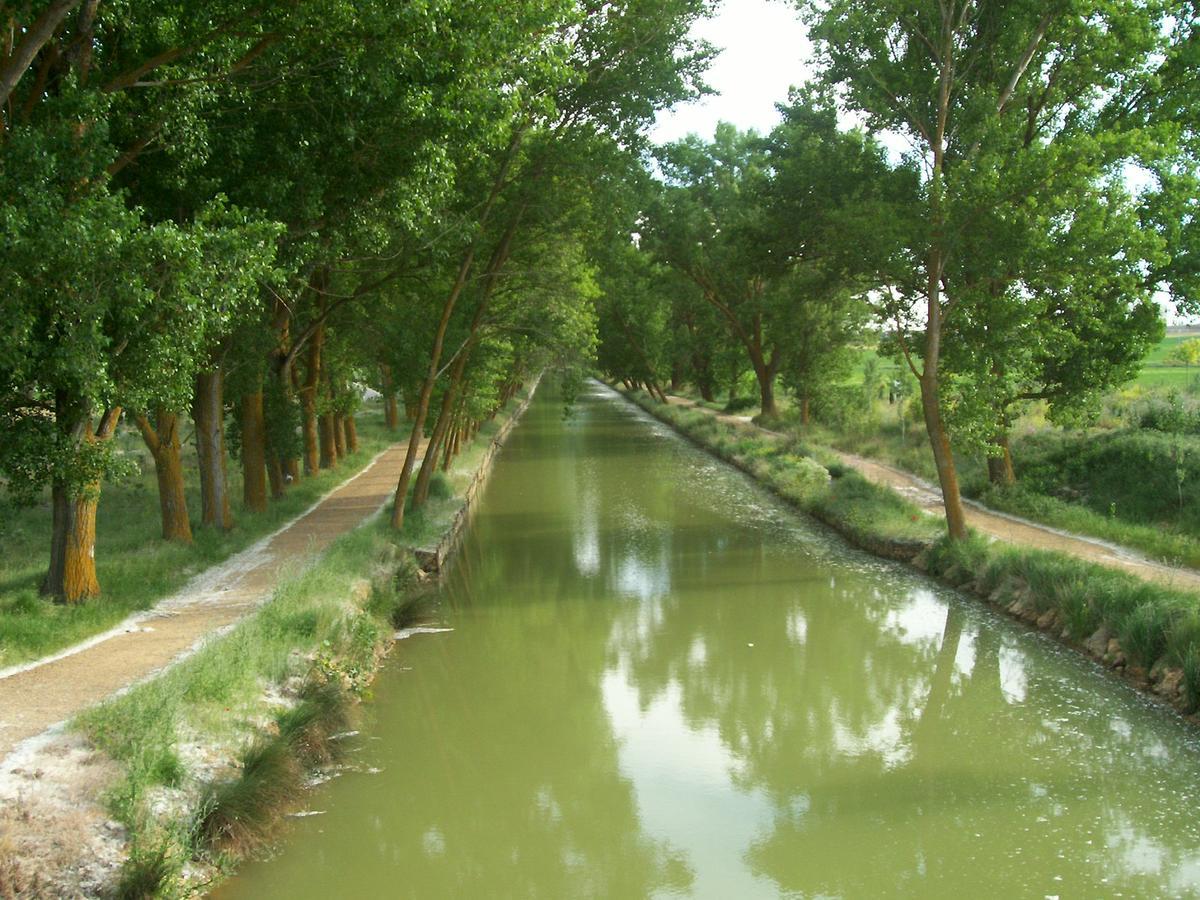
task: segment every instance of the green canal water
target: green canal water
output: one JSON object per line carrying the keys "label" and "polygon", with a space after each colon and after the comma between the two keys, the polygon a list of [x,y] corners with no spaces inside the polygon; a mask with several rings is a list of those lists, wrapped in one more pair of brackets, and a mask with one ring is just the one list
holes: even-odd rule
{"label": "green canal water", "polygon": [[982,607],[903,569],[855,552],[600,386],[592,386],[566,420],[552,390],[543,389],[501,454],[441,599],[446,633],[415,635],[398,644],[376,687],[346,772],[311,793],[309,815],[295,820],[275,858],[248,865],[218,892],[221,898],[460,897],[464,898],[811,897],[1159,897],[1200,895],[1200,747],[1192,730],[1096,667]]}

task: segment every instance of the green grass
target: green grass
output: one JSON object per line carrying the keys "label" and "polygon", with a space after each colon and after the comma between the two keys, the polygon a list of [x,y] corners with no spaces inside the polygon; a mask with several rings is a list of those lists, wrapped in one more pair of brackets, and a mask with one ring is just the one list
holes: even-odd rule
{"label": "green grass", "polygon": [[[112,627],[130,614],[148,608],[183,586],[190,577],[230,556],[284,525],[345,479],[363,468],[376,453],[403,436],[387,432],[378,405],[368,405],[358,417],[360,450],[333,470],[299,480],[281,501],[272,501],[264,514],[249,514],[240,508],[241,472],[236,459],[229,462],[230,491],[235,499],[235,526],[229,533],[195,527],[195,543],[187,546],[162,541],[154,468],[138,437],[127,430],[120,436],[122,453],[137,461],[141,474],[103,488],[98,510],[96,559],[102,597],[78,606],[53,605],[38,595],[38,587],[48,563],[50,512],[47,502],[29,509],[6,510],[0,530],[0,668],[47,655]],[[194,452],[185,447],[184,456],[189,508],[196,522],[200,508],[198,477]]]}
{"label": "green grass", "polygon": [[987,490],[980,498],[989,507],[1073,533],[1090,536],[1139,551],[1154,559],[1170,564],[1200,568],[1200,539],[1158,526],[1144,525],[1101,514],[1086,507],[1023,489],[1019,485],[1012,488]]}
{"label": "green grass", "polygon": [[[347,698],[364,694],[392,630],[411,620],[413,609],[429,597],[429,588],[418,584],[410,549],[440,536],[464,502],[460,493],[470,481],[488,444],[510,412],[487,424],[439,480],[426,509],[410,517],[399,535],[390,528],[387,512],[337,539],[313,565],[280,583],[269,602],[178,665],[77,717],[71,725],[122,765],[122,775],[106,796],[109,812],[129,828],[133,847],[155,849],[131,854],[122,872],[124,896],[145,896],[144,889],[170,887],[185,860],[199,855],[222,867],[269,842],[280,813],[300,796],[304,769],[331,761],[339,748],[335,735],[347,726]],[[210,756],[213,745],[230,747],[238,762],[228,776],[199,785],[185,760],[184,740],[198,735]],[[195,797],[190,817],[161,820],[152,812],[154,796],[173,788]],[[294,706],[270,709],[265,686],[282,684],[297,678],[305,683]],[[263,731],[264,713],[275,723]],[[368,592],[357,589],[364,578],[370,583]]]}
{"label": "green grass", "polygon": [[697,443],[750,474],[780,496],[864,545],[890,541],[909,542],[931,542],[943,532],[943,525],[888,487],[875,485],[840,464],[837,457],[815,445],[790,437],[777,437],[755,429],[722,422],[708,412],[677,406],[664,406],[640,391],[626,394],[654,416],[670,424]]}
{"label": "green grass", "polygon": [[1025,604],[1036,614],[1053,613],[1070,639],[1081,644],[1102,627],[1116,637],[1131,664],[1149,672],[1160,666],[1179,667],[1183,672],[1184,706],[1193,712],[1200,701],[1200,597],[1139,579],[1135,576],[1054,552],[1030,550],[987,541],[976,535],[966,541],[953,542],[943,538],[928,554],[929,571],[957,586],[968,587],[1002,605]]}

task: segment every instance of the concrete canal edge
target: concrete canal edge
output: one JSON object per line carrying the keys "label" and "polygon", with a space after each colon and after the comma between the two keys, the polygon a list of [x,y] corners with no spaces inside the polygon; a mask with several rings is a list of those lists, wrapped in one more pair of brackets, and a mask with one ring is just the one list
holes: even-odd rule
{"label": "concrete canal edge", "polygon": [[[1122,679],[1156,703],[1193,724],[1200,724],[1194,697],[1189,697],[1188,674],[1182,666],[1168,663],[1165,656],[1147,666],[1135,665],[1116,634],[1103,623],[1082,640],[1072,634],[1065,615],[1053,607],[1052,599],[1040,594],[1029,580],[1009,575],[997,585],[991,584],[980,566],[965,565],[961,559],[942,560],[943,542],[871,534],[819,508],[804,505],[783,493],[744,460],[722,452],[681,428],[653,402],[646,402],[617,385],[606,384],[615,394],[650,415],[699,448],[746,475],[800,513],[812,517],[841,535],[852,545],[875,556],[903,564],[954,589],[978,599],[1030,629],[1040,631],[1059,644],[1085,656]],[[1030,551],[1046,557],[1060,556],[1051,551]],[[1077,560],[1078,565],[1096,567]],[[1124,578],[1138,580],[1133,575]]]}

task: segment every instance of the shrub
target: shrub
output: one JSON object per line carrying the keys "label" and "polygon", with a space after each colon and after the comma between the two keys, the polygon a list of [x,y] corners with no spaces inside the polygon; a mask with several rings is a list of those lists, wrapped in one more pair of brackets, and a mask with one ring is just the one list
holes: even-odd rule
{"label": "shrub", "polygon": [[733,414],[744,412],[758,407],[759,400],[749,397],[731,397],[723,408],[723,412]]}

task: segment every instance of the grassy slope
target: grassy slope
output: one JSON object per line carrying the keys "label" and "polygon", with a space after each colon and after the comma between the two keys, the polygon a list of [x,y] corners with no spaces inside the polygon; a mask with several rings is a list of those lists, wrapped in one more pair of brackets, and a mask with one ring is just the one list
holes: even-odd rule
{"label": "grassy slope", "polygon": [[200,507],[198,471],[192,447],[184,447],[185,476],[196,541],[189,547],[162,541],[154,466],[136,433],[126,428],[120,436],[120,450],[137,461],[141,473],[118,483],[104,485],[98,510],[96,559],[103,597],[76,607],[49,604],[38,595],[38,586],[48,562],[50,515],[48,502],[29,509],[6,511],[0,531],[0,668],[49,654],[112,627],[133,612],[146,609],[179,588],[193,575],[241,550],[285,524],[342,481],[365,466],[381,450],[402,435],[387,433],[378,404],[368,404],[358,416],[360,451],[335,469],[300,481],[262,515],[249,515],[240,508],[242,484],[239,464],[232,460],[229,472],[236,525],[228,534],[194,527]]}
{"label": "grassy slope", "polygon": [[[311,684],[333,684],[353,694],[364,694],[381,650],[419,594],[408,549],[437,541],[463,504],[462,496],[492,438],[528,392],[523,392],[502,415],[484,425],[476,439],[454,461],[448,473],[434,476],[430,502],[421,514],[410,513],[402,533],[392,531],[385,514],[336,540],[316,564],[281,583],[267,604],[177,666],[80,716],[73,724],[123,765],[124,775],[107,797],[111,813],[130,828],[132,857],[125,876],[140,873],[147,858],[154,868],[168,856],[162,878],[172,878],[186,859],[198,853],[223,866],[229,862],[187,822],[164,821],[152,814],[153,798],[178,789],[193,797],[206,793],[182,756],[181,744],[191,736],[202,735],[201,745],[243,746],[241,765],[263,745],[262,722],[275,721],[280,732],[290,712],[272,706],[263,689],[295,677]],[[266,820],[280,810],[254,810]],[[355,588],[367,580],[368,590]]]}
{"label": "grassy slope", "polygon": [[[1188,712],[1200,706],[1200,606],[1196,597],[1062,554],[1013,547],[974,536],[968,541],[931,540],[944,529],[928,517],[914,515],[916,509],[892,490],[870,483],[826,458],[819,447],[804,446],[794,438],[774,439],[719,423],[701,411],[678,407],[663,407],[643,393],[630,395],[644,408],[724,458],[730,459],[784,496],[855,538],[856,542],[872,550],[872,538],[895,539],[916,538],[933,544],[924,555],[929,572],[948,582],[1008,608],[1010,612],[1085,649],[1116,668],[1136,667],[1131,673],[1137,683],[1150,684],[1167,699]],[[823,462],[837,477],[827,485],[808,482],[797,487],[794,474],[807,457]],[[1160,690],[1170,667],[1178,670],[1179,680],[1168,690]],[[1107,634],[1119,640],[1118,654],[1108,654]],[[1099,651],[1087,646],[1087,641],[1102,628]]]}
{"label": "grassy slope", "polygon": [[[977,459],[959,458],[959,473],[965,494],[993,508],[1056,528],[1122,545],[1169,564],[1200,568],[1200,536],[1165,521],[1145,522],[1122,517],[1119,506],[1116,515],[1029,490],[998,491],[989,487],[983,462]],[[935,482],[937,477],[927,439],[920,423],[910,424],[903,436],[896,417],[897,408],[879,402],[874,426],[862,431],[840,432],[814,424],[801,436],[807,441],[829,445],[843,451],[878,459]],[[1165,359],[1175,345],[1195,335],[1169,335],[1151,351],[1134,386],[1143,389],[1174,387],[1182,390],[1200,383],[1200,371],[1165,364]],[[887,359],[879,358],[873,348],[863,347],[858,372],[868,359],[877,358],[882,371],[889,372],[897,367]],[[1018,438],[1013,449],[1020,467],[1022,447]]]}

